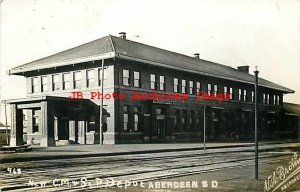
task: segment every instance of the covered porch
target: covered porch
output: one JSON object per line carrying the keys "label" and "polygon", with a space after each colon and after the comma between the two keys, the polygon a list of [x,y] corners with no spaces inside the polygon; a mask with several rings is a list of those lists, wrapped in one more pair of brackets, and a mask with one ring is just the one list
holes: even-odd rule
{"label": "covered porch", "polygon": [[[94,144],[100,142],[99,129],[100,122],[99,113],[99,106],[88,99],[74,100],[64,97],[42,96],[40,97],[34,97],[23,99],[12,100],[8,101],[11,108],[11,129],[10,146],[17,146],[25,144],[23,143],[32,144],[38,144],[43,147],[56,146],[56,145],[72,143],[85,144]],[[104,115],[106,115],[106,111],[104,110]]]}

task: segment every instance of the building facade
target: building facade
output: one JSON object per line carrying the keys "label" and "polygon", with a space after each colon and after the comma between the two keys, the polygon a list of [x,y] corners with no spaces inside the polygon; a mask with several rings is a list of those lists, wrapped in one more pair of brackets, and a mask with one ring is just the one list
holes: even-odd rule
{"label": "building facade", "polygon": [[[174,142],[198,142],[203,141],[204,133],[207,141],[252,141],[254,137],[254,76],[249,74],[249,66],[241,66],[236,69],[223,65],[199,59],[199,54],[194,57],[190,57],[147,45],[127,40],[125,34],[121,37],[108,36],[9,70],[10,75],[21,75],[26,77],[27,83],[27,98],[15,100],[10,100],[12,117],[11,145],[18,145],[25,141],[43,146],[52,146],[62,142],[72,142],[82,144],[94,144],[100,142],[100,125],[102,121],[104,144]],[[282,122],[283,95],[295,92],[290,89],[260,78],[258,91],[259,113],[259,134],[261,140],[277,140],[288,139],[291,133],[283,133]],[[24,132],[22,128],[22,113],[26,113],[27,119],[27,126]],[[100,121],[100,107],[102,96],[104,101],[102,120]],[[103,61],[104,63],[104,79],[101,78]],[[205,94],[210,95],[212,99],[202,98]],[[104,90],[102,94],[101,88],[102,84]],[[213,99],[213,95],[219,99]]]}

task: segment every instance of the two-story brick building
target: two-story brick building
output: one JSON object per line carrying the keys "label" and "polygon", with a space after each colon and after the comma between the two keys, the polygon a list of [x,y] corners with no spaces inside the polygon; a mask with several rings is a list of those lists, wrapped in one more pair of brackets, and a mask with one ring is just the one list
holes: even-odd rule
{"label": "two-story brick building", "polygon": [[[17,145],[23,142],[23,133],[28,143],[38,143],[42,146],[51,146],[60,141],[71,141],[82,144],[91,143],[99,143],[100,109],[100,98],[91,98],[91,92],[101,92],[101,85],[103,84],[105,94],[102,119],[104,132],[103,137],[104,144],[166,142],[195,142],[203,140],[204,126],[206,130],[206,137],[208,141],[240,141],[253,140],[254,134],[254,76],[249,73],[249,66],[242,66],[237,69],[223,65],[199,59],[199,54],[191,57],[125,39],[126,35],[122,33],[122,37],[107,36],[79,46],[11,69],[8,74],[25,76],[27,81],[27,98],[8,101],[11,105],[12,120],[11,133],[11,145]],[[259,131],[261,139],[284,139],[289,135],[282,132],[292,132],[295,130],[285,130],[280,124],[283,99],[283,95],[295,92],[290,89],[266,80],[259,78]],[[141,93],[174,94],[188,94],[189,100],[163,99],[133,100],[131,97],[134,92]],[[215,100],[197,100],[197,92],[215,95],[221,93],[230,94],[230,100],[219,102]],[[69,99],[71,92],[82,91],[84,99],[80,100]],[[27,123],[26,134],[22,130],[22,111],[27,113]],[[115,99],[109,98],[112,93],[125,95],[126,99]],[[101,80],[102,61],[104,64],[104,81]]]}

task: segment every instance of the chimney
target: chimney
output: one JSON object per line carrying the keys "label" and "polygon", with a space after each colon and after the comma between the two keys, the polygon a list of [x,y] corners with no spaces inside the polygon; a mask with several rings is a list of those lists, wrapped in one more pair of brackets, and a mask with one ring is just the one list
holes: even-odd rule
{"label": "chimney", "polygon": [[195,53],[194,56],[194,58],[199,59],[200,59],[200,54],[199,53]]}
{"label": "chimney", "polygon": [[121,38],[126,39],[126,32],[121,32],[119,33],[120,37]]}
{"label": "chimney", "polygon": [[242,72],[245,73],[249,74],[249,66],[238,66],[237,69]]}

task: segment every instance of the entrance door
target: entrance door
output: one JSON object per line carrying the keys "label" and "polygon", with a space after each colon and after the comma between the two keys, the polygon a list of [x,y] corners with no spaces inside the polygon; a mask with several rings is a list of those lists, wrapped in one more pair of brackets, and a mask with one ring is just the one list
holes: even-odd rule
{"label": "entrance door", "polygon": [[166,135],[165,132],[165,117],[164,115],[161,115],[157,116],[157,134],[158,142],[164,142],[165,140]]}

